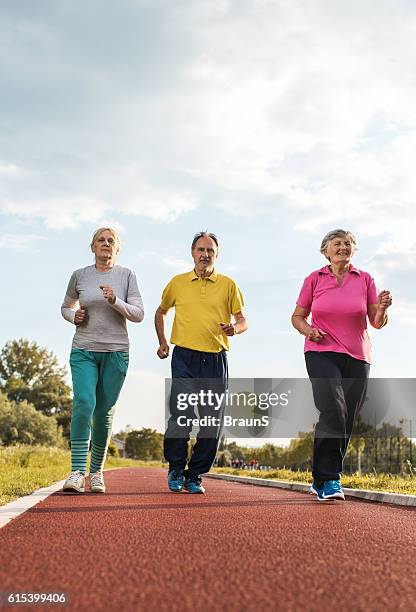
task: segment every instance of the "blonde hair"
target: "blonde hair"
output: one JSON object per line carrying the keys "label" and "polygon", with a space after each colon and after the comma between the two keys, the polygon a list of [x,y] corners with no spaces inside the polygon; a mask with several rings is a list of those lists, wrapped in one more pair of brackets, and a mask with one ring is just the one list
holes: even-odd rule
{"label": "blonde hair", "polygon": [[93,251],[93,246],[94,244],[98,239],[102,232],[107,231],[109,231],[112,235],[115,241],[116,245],[116,254],[118,254],[120,250],[120,240],[117,231],[110,227],[101,227],[94,231],[91,242],[90,246],[92,251]]}

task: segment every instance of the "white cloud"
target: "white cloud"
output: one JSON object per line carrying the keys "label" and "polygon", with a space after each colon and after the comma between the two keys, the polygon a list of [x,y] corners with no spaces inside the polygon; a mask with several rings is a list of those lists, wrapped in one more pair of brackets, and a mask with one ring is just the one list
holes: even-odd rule
{"label": "white cloud", "polygon": [[170,193],[170,194],[155,190],[147,190],[139,194],[132,196],[124,203],[120,205],[119,210],[125,214],[139,215],[151,218],[156,220],[167,221],[173,220],[182,214],[193,210],[195,206],[191,199],[179,194]]}
{"label": "white cloud", "polygon": [[20,170],[15,164],[0,164],[0,176],[14,176],[18,174],[19,174]]}
{"label": "white cloud", "polygon": [[45,240],[45,237],[43,236],[32,234],[4,234],[0,236],[0,249],[7,249],[24,252],[33,252],[37,250],[36,246],[39,241]]}
{"label": "white cloud", "polygon": [[125,228],[121,222],[117,219],[115,218],[105,217],[100,220],[101,226],[102,227],[109,227],[115,229],[118,233],[122,234],[125,232]]}
{"label": "white cloud", "polygon": [[402,323],[411,326],[413,329],[416,325],[416,319],[414,316],[416,305],[416,301],[412,302],[404,298],[403,300],[400,296],[396,299],[393,295],[394,302],[391,308],[391,320],[398,320]]}
{"label": "white cloud", "polygon": [[403,277],[404,282],[408,281],[410,274],[415,274],[416,268],[416,241],[413,232],[406,241],[407,228],[405,223],[403,230],[397,228],[398,235],[402,234],[402,239],[395,241],[387,241],[380,246],[372,257],[367,260],[366,267],[371,268],[373,276],[377,278],[379,286],[383,284],[388,280],[396,280],[398,276]]}
{"label": "white cloud", "polygon": [[50,29],[46,28],[39,23],[37,23],[26,21],[19,21],[17,24],[16,31],[17,35],[22,43],[37,48],[44,48],[46,51],[51,52],[56,51],[57,43],[56,37]]}
{"label": "white cloud", "polygon": [[174,269],[179,272],[184,272],[190,269],[191,267],[191,261],[187,261],[183,259],[170,256],[163,259],[163,263],[169,267]]}
{"label": "white cloud", "polygon": [[[416,119],[416,110],[412,102],[416,89],[408,47],[416,50],[410,27],[415,21],[415,11],[405,2],[390,14],[385,5],[375,18],[362,4],[349,4],[347,12],[339,1],[328,11],[328,3],[318,2],[306,7],[304,3],[295,2],[288,4],[261,1],[251,3],[237,15],[236,3],[227,3],[226,17],[209,19],[198,3],[193,13],[198,34],[204,41],[204,50],[187,69],[186,76],[194,84],[195,94],[182,112],[191,118],[184,130],[189,138],[197,131],[205,144],[202,155],[196,155],[187,172],[228,189],[233,195],[217,203],[230,212],[257,214],[253,201],[268,197],[268,211],[285,207],[299,212],[301,220],[295,225],[299,231],[317,231],[345,218],[359,234],[397,238],[414,233],[416,219],[415,194],[416,181],[412,166],[416,137],[413,127]],[[200,117],[200,122],[189,112],[191,103]]]}
{"label": "white cloud", "polygon": [[75,195],[71,198],[62,196],[55,199],[31,200],[23,199],[19,201],[15,200],[7,200],[0,203],[0,211],[5,214],[14,215],[25,219],[32,220],[43,219],[47,227],[52,229],[73,228],[83,223],[93,223],[98,224],[103,215],[108,212],[109,206],[102,202],[93,200],[87,197],[79,197]]}
{"label": "white cloud", "polygon": [[[42,220],[50,229],[74,228],[84,224],[104,224],[104,219],[113,218],[116,214],[137,215],[163,221],[171,221],[180,215],[195,209],[194,198],[187,194],[139,185],[133,180],[123,183],[117,175],[113,176],[112,183],[107,176],[101,183],[107,183],[108,188],[95,188],[91,190],[97,194],[97,198],[81,194],[75,188],[70,198],[65,194],[63,188],[53,187],[49,184],[44,187],[37,185],[39,177],[32,172],[29,180],[20,182],[21,193],[31,192],[36,193],[45,189],[45,194],[42,198],[34,197],[30,199],[18,194],[17,197],[10,197],[7,193],[7,184],[3,185],[2,191],[7,194],[0,200],[0,212],[29,220]],[[50,195],[49,191],[58,191],[57,195]],[[19,190],[13,188],[14,193]],[[119,182],[120,188],[116,189]]]}
{"label": "white cloud", "polygon": [[[317,2],[255,0],[251,2],[191,0],[180,4],[134,0],[117,10],[117,23],[126,27],[113,31],[114,13],[110,11],[95,36],[115,41],[102,58],[91,48],[89,37],[74,46],[74,14],[69,10],[65,25],[53,10],[43,20],[25,15],[24,21],[10,18],[8,31],[17,31],[17,37],[5,37],[16,74],[26,75],[33,61],[38,78],[21,80],[40,105],[39,116],[22,105],[22,91],[16,98],[17,114],[12,140],[21,143],[4,157],[7,179],[0,192],[0,212],[30,219],[43,219],[50,228],[71,227],[122,214],[169,221],[194,210],[205,200],[215,207],[248,216],[291,210],[298,232],[321,232],[321,228],[345,219],[359,234],[397,240],[405,233],[409,241],[415,224],[414,199],[416,183],[412,166],[416,137],[413,127],[416,121],[414,68],[416,8],[404,0],[378,4],[376,14],[370,2]],[[138,53],[136,26],[149,28]],[[56,53],[33,53],[33,44],[44,50],[56,47]],[[162,11],[169,28],[157,19]],[[26,168],[19,180],[14,169]],[[157,32],[160,45],[152,45]],[[90,12],[100,7],[92,2]]]}

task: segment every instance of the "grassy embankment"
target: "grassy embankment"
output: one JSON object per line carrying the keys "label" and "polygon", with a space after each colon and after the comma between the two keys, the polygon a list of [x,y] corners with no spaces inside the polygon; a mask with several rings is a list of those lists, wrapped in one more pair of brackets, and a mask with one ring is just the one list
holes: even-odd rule
{"label": "grassy embankment", "polygon": [[[344,475],[342,478],[342,485],[347,488],[351,488],[378,491],[416,495],[416,477],[411,475],[407,476],[402,476],[386,474],[370,474],[368,475]],[[307,483],[312,483],[312,476],[310,472],[292,471],[291,470],[279,469],[267,471],[253,470],[244,470],[229,468],[215,468],[211,471],[241,476],[271,479]]]}
{"label": "grassy embankment", "polygon": [[[35,447],[23,446],[13,446],[0,448],[0,505],[3,505],[17,498],[31,493],[39,488],[44,487],[67,477],[70,471],[70,451],[57,448]],[[117,467],[139,467],[143,466],[152,467],[159,467],[162,463],[155,461],[146,462],[109,456],[105,465],[105,469]]]}

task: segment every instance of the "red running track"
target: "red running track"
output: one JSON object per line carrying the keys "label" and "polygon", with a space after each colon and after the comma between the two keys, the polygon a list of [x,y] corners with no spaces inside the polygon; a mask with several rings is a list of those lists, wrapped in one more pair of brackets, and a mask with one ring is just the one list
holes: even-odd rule
{"label": "red running track", "polygon": [[[0,591],[68,592],[70,602],[64,610],[108,610],[158,612],[214,611],[237,612],[260,610],[305,611],[355,611],[416,610],[416,509],[359,501],[321,503],[304,493],[205,479],[207,495],[174,494],[167,491],[165,470],[128,468],[106,472],[107,495],[71,495],[56,493],[0,530]],[[52,607],[26,607],[12,609],[39,610]]]}

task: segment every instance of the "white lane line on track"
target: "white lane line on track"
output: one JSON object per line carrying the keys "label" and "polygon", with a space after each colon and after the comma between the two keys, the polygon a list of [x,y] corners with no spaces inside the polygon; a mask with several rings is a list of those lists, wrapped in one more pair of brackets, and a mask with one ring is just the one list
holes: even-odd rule
{"label": "white lane line on track", "polygon": [[[46,487],[41,488],[28,495],[22,497],[12,501],[5,505],[0,507],[0,529],[6,525],[12,520],[25,512],[29,509],[42,501],[52,494],[62,489],[65,479],[54,483]],[[122,469],[126,469],[123,467],[113,467],[103,470],[104,472]]]}
{"label": "white lane line on track", "polygon": [[28,510],[29,509],[42,501],[52,494],[60,490],[66,480],[62,480],[46,487],[41,488],[35,491],[31,494],[20,498],[0,507],[0,528],[2,528],[12,520]]}

